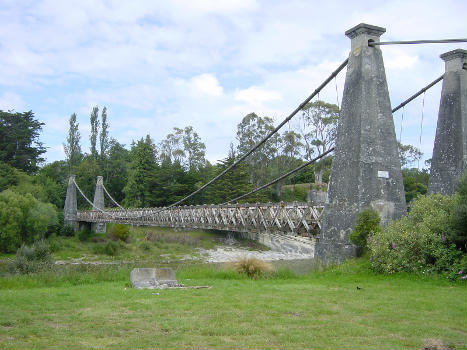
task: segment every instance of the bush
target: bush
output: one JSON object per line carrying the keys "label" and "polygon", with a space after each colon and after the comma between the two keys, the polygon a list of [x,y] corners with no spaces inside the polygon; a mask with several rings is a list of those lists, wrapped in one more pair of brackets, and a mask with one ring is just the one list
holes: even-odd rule
{"label": "bush", "polygon": [[68,225],[63,225],[60,229],[58,233],[60,236],[69,237],[74,236],[75,232],[73,227]]}
{"label": "bush", "polygon": [[77,235],[79,240],[82,241],[86,241],[88,240],[95,235],[95,232],[88,227],[86,227],[78,231]]}
{"label": "bush", "polygon": [[358,249],[358,255],[361,255],[366,252],[368,239],[370,236],[375,234],[381,231],[380,222],[380,218],[378,214],[374,209],[370,208],[366,208],[361,211],[358,215],[356,220],[356,224],[354,229],[350,235],[350,241],[356,245]]}
{"label": "bush", "polygon": [[20,194],[11,190],[6,190],[0,193],[0,251],[7,252],[14,252],[23,244],[30,244],[36,239],[47,237],[53,227],[58,224],[58,216],[55,208],[52,204],[40,202],[30,194]]}
{"label": "bush", "polygon": [[17,251],[15,258],[13,261],[13,270],[18,273],[26,274],[31,273],[42,271],[48,269],[53,265],[53,261],[51,256],[49,247],[45,241],[41,240],[36,242],[31,246],[22,245]]}
{"label": "bush", "polygon": [[268,263],[264,261],[260,260],[256,258],[245,257],[238,260],[232,264],[237,273],[244,274],[251,278],[257,278],[263,275],[272,271],[272,266]]}
{"label": "bush", "polygon": [[121,224],[115,224],[117,225],[113,226],[111,234],[119,239],[126,242],[130,234],[130,230],[129,226]]}
{"label": "bush", "polygon": [[96,254],[103,254],[111,256],[113,256],[117,255],[120,249],[120,247],[118,243],[114,241],[110,240],[105,243],[99,243],[93,246],[93,252]]}
{"label": "bush", "polygon": [[371,266],[377,272],[391,273],[400,271],[417,272],[435,272],[448,271],[457,273],[462,253],[457,249],[450,233],[452,229],[451,223],[452,211],[456,200],[456,196],[443,196],[439,194],[435,194],[425,197],[419,197],[414,200],[412,208],[408,215],[399,220],[391,222],[385,230],[374,235],[369,243]]}
{"label": "bush", "polygon": [[451,222],[452,228],[449,239],[456,244],[456,247],[466,252],[467,234],[467,170],[460,179],[458,184],[458,188],[453,209]]}

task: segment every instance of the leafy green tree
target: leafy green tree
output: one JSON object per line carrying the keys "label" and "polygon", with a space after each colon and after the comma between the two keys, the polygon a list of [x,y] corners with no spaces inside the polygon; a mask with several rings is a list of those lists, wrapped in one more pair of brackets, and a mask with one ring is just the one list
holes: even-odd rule
{"label": "leafy green tree", "polygon": [[187,157],[187,167],[189,171],[196,171],[201,169],[205,164],[205,144],[201,140],[199,136],[193,129],[191,126],[189,126],[184,128],[183,140],[184,150]]}
{"label": "leafy green tree", "polygon": [[[243,118],[241,122],[237,126],[237,135],[236,137],[239,143],[237,147],[237,151],[239,155],[244,154],[257,144],[268,134],[274,129],[273,119],[266,117],[260,117],[254,113],[250,113]],[[270,177],[270,172],[271,170],[269,166],[277,152],[277,146],[279,142],[279,135],[275,134],[259,149],[250,155],[247,160],[248,162],[250,174],[250,182],[256,187],[266,182]]]}
{"label": "leafy green tree", "polygon": [[[300,132],[303,138],[305,145],[305,159],[310,160],[334,147],[337,134],[337,128],[340,110],[337,105],[318,100],[318,101],[306,104],[302,111],[300,127]],[[325,165],[315,164],[315,182],[320,184],[323,180],[323,175],[326,169]]]}
{"label": "leafy green tree", "polygon": [[14,252],[23,243],[30,244],[33,240],[46,236],[49,229],[58,224],[58,216],[56,210],[52,204],[48,203],[43,203],[34,198],[30,193],[24,195],[8,189],[0,193],[0,251],[5,252]]}
{"label": "leafy green tree", "polygon": [[205,145],[201,140],[198,134],[194,130],[192,126],[188,126],[183,129],[175,127],[173,129],[173,133],[168,134],[166,138],[160,143],[160,158],[161,162],[168,160],[173,164],[178,163],[191,172],[198,171],[205,166]]}
{"label": "leafy green tree", "polygon": [[420,159],[423,154],[417,147],[410,145],[405,145],[399,142],[398,141],[398,145],[399,155],[401,163],[401,167],[404,168],[410,165],[411,165]]}
{"label": "leafy green tree", "polygon": [[[285,173],[297,167],[302,164],[300,156],[303,145],[301,142],[301,135],[291,130],[284,132],[278,139],[277,154],[271,164],[271,173],[275,179],[276,178]],[[289,180],[285,179],[276,184],[276,195],[278,200],[281,200],[282,187],[284,183]]]}
{"label": "leafy green tree", "polygon": [[140,207],[144,207],[148,205],[150,195],[152,174],[154,173],[158,166],[156,162],[156,149],[154,144],[149,135],[147,135],[145,139],[141,138],[136,144],[132,145],[131,154],[131,161],[128,181],[123,191],[125,195],[124,204],[127,206]]}
{"label": "leafy green tree", "polygon": [[109,137],[109,131],[108,133],[109,126],[107,120],[107,109],[104,105],[104,107],[101,114],[101,127],[99,136],[100,146],[100,157],[101,167],[104,171],[107,167],[106,160],[107,160],[108,152],[111,146],[111,140]]}
{"label": "leafy green tree", "polygon": [[90,135],[90,144],[91,156],[95,159],[97,159],[98,155],[97,148],[97,140],[99,128],[98,112],[99,110],[98,106],[94,106],[92,110],[90,117],[90,124],[91,128]]}
{"label": "leafy green tree", "polygon": [[66,161],[57,161],[47,164],[40,169],[37,175],[34,179],[34,182],[41,186],[47,194],[47,200],[56,206],[59,210],[64,207],[64,203],[69,176],[68,167]]}
{"label": "leafy green tree", "polygon": [[20,113],[8,112],[0,110],[0,161],[8,164],[29,174],[35,173],[38,169],[39,164],[43,161],[42,154],[46,152],[45,148],[39,140],[40,133],[44,124],[35,119],[34,113],[32,111]]}
{"label": "leafy green tree", "polygon": [[130,153],[126,148],[115,139],[111,138],[109,145],[108,156],[106,160],[107,164],[104,169],[104,183],[106,188],[114,199],[115,199],[120,205],[124,198],[123,190],[128,180],[128,174],[131,162]]}
{"label": "leafy green tree", "polygon": [[69,123],[69,127],[67,139],[67,142],[63,144],[65,153],[66,155],[66,159],[70,173],[78,166],[83,157],[81,150],[80,142],[81,136],[79,130],[79,124],[76,120],[76,114],[74,113],[70,116]]}
{"label": "leafy green tree", "polygon": [[[93,201],[97,176],[101,175],[101,172],[98,160],[89,155],[83,159],[75,170],[76,180],[77,184],[91,202]],[[79,192],[77,192],[77,198],[78,208],[83,209],[91,208],[90,207],[89,203],[83,198]]]}
{"label": "leafy green tree", "polygon": [[408,203],[410,202],[419,195],[424,195],[427,193],[427,189],[429,178],[429,172],[425,169],[420,170],[416,168],[409,169],[404,167],[402,170],[404,185],[406,202]]}

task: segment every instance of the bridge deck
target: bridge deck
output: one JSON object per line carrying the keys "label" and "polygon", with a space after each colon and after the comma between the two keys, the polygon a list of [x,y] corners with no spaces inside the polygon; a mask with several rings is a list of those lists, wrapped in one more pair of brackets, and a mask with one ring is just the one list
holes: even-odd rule
{"label": "bridge deck", "polygon": [[206,229],[212,229],[241,232],[274,232],[293,233],[305,236],[311,236],[317,233],[320,228],[320,220],[323,207],[319,206],[313,206],[307,203],[285,203],[252,204],[214,205],[183,206],[160,210],[164,208],[139,208],[123,210],[110,210],[103,212],[93,210],[89,211],[79,211],[77,220],[83,222],[96,222],[119,223],[148,226],[159,226],[179,228]]}

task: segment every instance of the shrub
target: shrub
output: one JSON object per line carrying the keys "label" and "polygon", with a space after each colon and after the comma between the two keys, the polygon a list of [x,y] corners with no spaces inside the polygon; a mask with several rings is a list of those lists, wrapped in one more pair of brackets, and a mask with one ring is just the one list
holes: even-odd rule
{"label": "shrub", "polygon": [[366,208],[359,213],[356,220],[356,224],[354,229],[350,235],[350,240],[357,246],[358,250],[358,254],[361,255],[367,250],[367,243],[370,236],[375,234],[381,231],[380,222],[380,218],[378,214],[374,209],[370,208]]}
{"label": "shrub", "polygon": [[240,259],[236,261],[232,264],[237,273],[244,274],[251,278],[257,278],[260,276],[272,271],[272,267],[268,262],[263,261],[256,258],[246,257]]}
{"label": "shrub", "polygon": [[377,272],[391,273],[400,271],[419,272],[430,272],[453,271],[459,269],[459,262],[462,255],[450,237],[452,208],[455,202],[455,196],[443,196],[439,194],[435,194],[425,197],[419,197],[414,200],[412,208],[408,215],[389,224],[385,230],[374,235],[369,243],[371,266]]}
{"label": "shrub", "polygon": [[48,269],[52,266],[53,262],[48,244],[45,241],[41,240],[36,242],[31,246],[22,245],[17,251],[15,258],[13,261],[13,269],[15,272],[25,274],[32,273]]}
{"label": "shrub", "polygon": [[69,225],[63,225],[60,229],[58,233],[61,236],[69,237],[74,236],[75,232],[73,227]]}
{"label": "shrub", "polygon": [[43,238],[47,236],[51,228],[58,223],[58,216],[55,208],[52,204],[40,202],[30,194],[20,194],[11,190],[6,190],[0,193],[0,251],[7,252],[14,252],[23,244],[30,244],[35,239]]}
{"label": "shrub", "polygon": [[456,247],[463,250],[465,253],[467,246],[466,248],[467,238],[467,170],[460,179],[458,184],[458,188],[455,201],[453,208],[451,221],[452,229],[449,233],[449,239],[456,244]]}
{"label": "shrub", "polygon": [[88,240],[95,235],[95,232],[88,227],[86,227],[78,231],[77,235],[79,240],[82,241],[86,241]]}
{"label": "shrub", "polygon": [[130,230],[129,226],[121,224],[115,224],[117,225],[113,226],[111,234],[119,239],[123,241],[126,241],[128,238],[130,234]]}
{"label": "shrub", "polygon": [[120,247],[118,243],[114,241],[110,240],[105,243],[97,243],[97,244],[93,246],[93,252],[96,254],[103,254],[111,256],[114,256],[118,254]]}

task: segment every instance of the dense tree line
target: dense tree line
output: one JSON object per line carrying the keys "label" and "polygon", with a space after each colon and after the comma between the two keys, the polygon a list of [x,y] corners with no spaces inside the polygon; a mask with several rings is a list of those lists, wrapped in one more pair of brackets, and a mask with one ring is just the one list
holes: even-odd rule
{"label": "dense tree line", "polygon": [[[157,142],[148,135],[131,143],[128,148],[110,135],[110,127],[106,106],[101,110],[96,105],[90,113],[90,147],[88,153],[81,148],[81,136],[76,114],[71,114],[64,144],[65,159],[47,164],[43,164],[44,145],[38,139],[44,123],[37,120],[32,111],[21,113],[0,111],[0,192],[9,190],[3,195],[0,207],[3,211],[0,219],[1,235],[10,237],[7,241],[18,242],[48,235],[59,229],[69,175],[75,173],[77,182],[88,198],[92,200],[97,176],[103,176],[105,186],[115,200],[126,207],[155,207],[166,206],[178,201],[194,191],[227,168],[274,129],[274,122],[272,118],[251,113],[245,116],[237,126],[236,145],[231,144],[227,157],[212,165],[205,157],[205,145],[193,127],[175,128],[165,138]],[[226,202],[264,184],[334,146],[339,113],[338,106],[319,101],[305,105],[296,128],[286,128],[269,139],[264,145],[211,186],[187,200],[184,204],[214,204]],[[304,195],[295,196],[295,191],[283,196],[283,185],[328,181],[332,157],[327,157],[273,186],[242,200],[248,202],[304,200]],[[408,168],[403,171],[408,201],[426,191],[428,176],[426,172]],[[7,220],[15,216],[5,210],[7,201],[17,206],[16,217],[36,217],[42,224],[35,229],[30,228],[31,236],[20,237],[25,229]],[[416,147],[399,144],[401,163],[408,167],[421,158],[421,153]],[[89,208],[88,203],[78,194],[78,208]],[[6,250],[13,249],[0,242],[0,249]],[[106,206],[115,205],[107,199]],[[43,205],[48,205],[49,216]]]}

